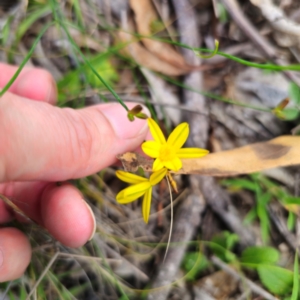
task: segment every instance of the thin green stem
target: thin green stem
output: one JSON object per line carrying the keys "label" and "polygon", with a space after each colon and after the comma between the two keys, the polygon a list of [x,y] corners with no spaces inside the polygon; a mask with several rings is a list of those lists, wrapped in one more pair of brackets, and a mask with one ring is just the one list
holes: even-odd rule
{"label": "thin green stem", "polygon": [[[74,48],[76,50],[83,60],[90,68],[95,75],[101,82],[112,94],[116,99],[124,108],[127,111],[129,111],[129,109],[114,90],[102,77],[94,68],[89,61],[82,52],[73,39],[69,32],[67,27],[63,21],[61,21],[57,18],[56,18],[60,25],[63,29],[67,36],[70,42]],[[56,0],[52,0],[53,4],[56,5]]]}
{"label": "thin green stem", "polygon": [[207,97],[221,101],[229,104],[233,104],[239,106],[262,111],[271,113],[271,109],[262,107],[254,106],[235,101],[225,98],[222,97],[209,92],[205,92],[195,89],[176,80],[175,80],[163,75],[159,75],[167,81],[173,84],[191,91],[198,93]]}
{"label": "thin green stem", "polygon": [[215,49],[213,50],[211,54],[207,55],[203,55],[194,51],[195,55],[198,56],[203,59],[207,59],[211,58],[217,54],[218,53],[219,45],[219,41],[215,39]]}
{"label": "thin green stem", "polygon": [[166,39],[164,39],[154,36],[145,36],[138,34],[134,34],[131,32],[127,32],[137,38],[144,39],[148,38],[149,39],[156,40],[162,42],[189,49],[195,52],[201,52],[214,53],[232,60],[244,65],[261,69],[265,69],[269,70],[280,71],[288,70],[295,71],[299,71],[300,69],[300,64],[288,65],[286,65],[282,66],[268,63],[264,64],[262,64],[251,62],[223,52],[221,51],[216,51],[216,49],[198,48],[191,47],[185,44],[178,42]]}
{"label": "thin green stem", "polygon": [[36,46],[42,37],[49,27],[53,25],[53,23],[51,23],[49,24],[44,26],[37,38],[35,40],[31,48],[20,65],[16,72],[5,86],[1,91],[0,93],[0,97],[2,97],[7,90],[9,89],[20,73],[32,55],[34,51]]}

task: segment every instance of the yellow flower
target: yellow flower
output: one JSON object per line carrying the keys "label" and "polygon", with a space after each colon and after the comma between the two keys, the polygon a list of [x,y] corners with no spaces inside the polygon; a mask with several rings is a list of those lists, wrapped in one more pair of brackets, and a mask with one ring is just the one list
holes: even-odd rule
{"label": "yellow flower", "polygon": [[142,211],[143,217],[145,222],[148,223],[151,205],[152,187],[160,182],[167,173],[167,169],[163,168],[156,172],[153,172],[149,179],[127,172],[120,170],[116,171],[116,176],[123,181],[132,184],[132,185],[124,189],[117,194],[116,199],[120,204],[125,204],[130,203],[136,200],[140,197],[144,195],[142,206]]}
{"label": "yellow flower", "polygon": [[206,155],[210,152],[204,149],[198,148],[187,148],[181,149],[188,137],[189,133],[189,127],[188,123],[182,123],[177,126],[170,135],[168,139],[166,140],[161,130],[156,122],[152,118],[148,118],[148,124],[154,141],[147,141],[142,144],[142,149],[144,153],[153,158],[156,158],[153,165],[153,171],[157,171],[164,167],[171,170],[178,171],[182,166],[181,158],[198,158]]}

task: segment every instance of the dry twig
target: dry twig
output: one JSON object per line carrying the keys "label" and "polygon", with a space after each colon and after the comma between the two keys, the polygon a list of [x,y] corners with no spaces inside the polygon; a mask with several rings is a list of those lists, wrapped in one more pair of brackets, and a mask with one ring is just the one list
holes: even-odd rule
{"label": "dry twig", "polygon": [[[205,207],[204,200],[199,188],[198,183],[196,178],[191,178],[192,192],[181,205],[175,218],[174,225],[173,242],[179,241],[183,244],[170,249],[164,264],[160,267],[151,287],[155,288],[163,285],[165,289],[159,289],[159,292],[153,292],[149,294],[148,299],[162,300],[167,298],[171,288],[171,284],[175,277],[186,250],[187,244],[192,238],[201,221],[201,214]],[[189,1],[185,0],[179,1],[174,0],[173,3],[178,19],[178,27],[181,37],[181,42],[191,46],[199,47],[200,43],[197,28],[195,12],[190,6]],[[208,124],[206,116],[202,122],[196,114],[193,118],[194,122],[190,122],[191,126],[191,135],[200,139],[198,143],[202,145],[206,144],[207,138]],[[205,100],[203,96],[191,91],[184,90],[184,98],[191,101],[189,106],[205,113],[206,109]],[[202,84],[202,76],[200,72],[195,72],[185,76],[184,84],[189,86],[199,88]],[[193,52],[183,49],[183,56],[188,63],[196,65],[200,65],[200,59],[194,56]],[[199,125],[193,127],[196,123],[196,119]],[[201,128],[200,132],[197,130]]]}
{"label": "dry twig", "polygon": [[273,1],[271,0],[250,0],[252,3],[260,8],[263,15],[270,23],[272,27],[281,32],[287,34],[292,35],[298,39],[298,41],[293,40],[295,41],[293,42],[299,42],[300,36],[300,25],[287,18],[283,11],[278,7],[274,5]]}
{"label": "dry twig", "polygon": [[[278,57],[278,54],[276,50],[259,32],[246,17],[241,10],[241,9],[236,0],[221,0],[233,19],[238,25],[242,31],[246,34],[251,41],[258,46],[260,50],[264,53],[266,57],[275,63],[279,65],[284,65],[287,63]],[[296,83],[296,84],[300,85],[299,78],[295,76],[295,74],[289,71],[284,71],[285,76]]]}
{"label": "dry twig", "polygon": [[251,290],[256,294],[261,296],[263,299],[272,300],[279,300],[279,299],[273,296],[262,288],[249,279],[243,277],[237,272],[219,259],[218,257],[214,256],[210,259],[215,265],[223,270],[227,273],[231,275],[236,279],[246,283]]}

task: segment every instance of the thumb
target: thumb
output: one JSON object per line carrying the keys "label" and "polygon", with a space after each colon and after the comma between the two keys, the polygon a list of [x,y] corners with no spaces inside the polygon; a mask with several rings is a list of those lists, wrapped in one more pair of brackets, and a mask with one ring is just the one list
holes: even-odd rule
{"label": "thumb", "polygon": [[[112,164],[116,159],[116,155],[136,149],[143,141],[148,131],[147,122],[144,120],[136,119],[133,123],[128,120],[126,111],[121,105],[116,103],[93,106],[77,110],[66,108],[58,108],[42,102],[37,102],[8,93],[6,93],[0,100],[0,182],[11,181],[41,180],[54,181],[59,181],[86,176]],[[128,104],[129,109],[136,104]]]}

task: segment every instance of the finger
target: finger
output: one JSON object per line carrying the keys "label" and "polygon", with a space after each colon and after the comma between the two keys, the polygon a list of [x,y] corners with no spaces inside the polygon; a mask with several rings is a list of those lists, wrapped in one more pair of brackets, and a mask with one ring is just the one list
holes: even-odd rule
{"label": "finger", "polygon": [[0,202],[0,224],[2,223],[6,223],[12,220],[13,219],[13,215],[11,211],[8,210],[5,204],[1,199]]}
{"label": "finger", "polygon": [[[46,228],[50,234],[66,246],[73,247],[77,247],[81,246],[91,239],[94,233],[96,224],[94,215],[91,209],[84,200],[82,194],[73,186],[69,184],[64,184],[58,187],[55,183],[39,182],[15,182],[6,185],[5,191],[0,185],[0,193],[5,192],[6,196],[11,199],[21,210],[24,214]],[[23,220],[18,213],[16,213],[17,218]]]}
{"label": "finger", "polygon": [[[11,182],[3,184],[0,184],[0,193],[2,194],[16,205],[26,216],[40,224],[42,224],[40,213],[40,202],[42,195],[44,191],[48,185],[53,185],[53,183],[45,182],[36,182],[32,181],[30,182]],[[15,216],[20,221],[28,221],[11,207],[8,205],[4,205],[4,209],[1,214],[0,223],[5,223]]]}
{"label": "finger", "polygon": [[[13,181],[39,180],[46,181],[64,181],[68,179],[83,177],[96,172],[116,161],[116,155],[135,149],[143,142],[148,130],[147,122],[138,118],[133,122],[129,122],[125,109],[119,104],[114,103],[94,106],[78,110],[58,108],[41,102],[31,101],[7,93],[2,98],[0,102],[0,182]],[[136,104],[128,104],[130,108]]]}
{"label": "finger", "polygon": [[31,257],[31,247],[27,239],[23,233],[18,230],[14,228],[2,228],[0,231],[0,282],[10,281],[19,278],[23,274],[30,261]]}
{"label": "finger", "polygon": [[96,222],[93,213],[77,189],[70,185],[65,185],[59,187],[52,185],[46,189],[41,200],[41,215],[43,224],[48,230],[52,236],[65,245],[69,247],[80,247],[93,237],[96,226]]}
{"label": "finger", "polygon": [[[51,74],[47,71],[42,69],[36,68],[31,68],[25,67],[21,72],[17,78],[9,89],[9,91],[17,95],[30,99],[39,101],[43,101],[51,104],[55,104],[57,99],[57,89],[56,84]],[[0,88],[4,87],[14,75],[18,68],[18,67],[0,63]]]}

